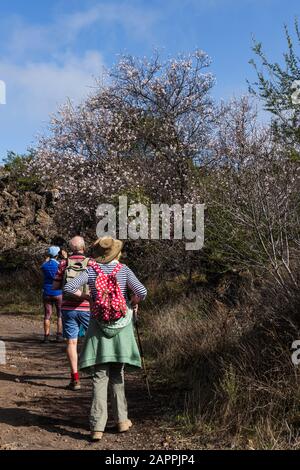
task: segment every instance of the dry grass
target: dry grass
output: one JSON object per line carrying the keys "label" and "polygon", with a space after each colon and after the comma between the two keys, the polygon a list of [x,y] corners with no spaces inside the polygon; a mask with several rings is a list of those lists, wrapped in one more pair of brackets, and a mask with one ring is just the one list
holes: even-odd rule
{"label": "dry grass", "polygon": [[43,308],[42,305],[42,289],[41,280],[37,273],[32,271],[13,271],[15,272],[2,273],[0,279],[1,298],[0,299],[0,312],[5,313],[26,314],[35,315],[41,313]]}
{"label": "dry grass", "polygon": [[145,340],[148,355],[155,359],[160,372],[167,384],[177,383],[185,393],[181,395],[180,409],[177,410],[177,421],[190,432],[201,437],[201,444],[219,448],[276,449],[296,448],[300,446],[300,399],[298,371],[291,361],[291,345],[294,340],[300,338],[299,323],[295,320],[297,316],[297,301],[286,306],[285,301],[278,292],[272,296],[268,290],[261,289],[258,291],[252,290],[244,301],[235,308],[229,307],[226,303],[214,300],[213,296],[202,292],[178,303],[153,310],[146,315],[145,322],[148,331]]}

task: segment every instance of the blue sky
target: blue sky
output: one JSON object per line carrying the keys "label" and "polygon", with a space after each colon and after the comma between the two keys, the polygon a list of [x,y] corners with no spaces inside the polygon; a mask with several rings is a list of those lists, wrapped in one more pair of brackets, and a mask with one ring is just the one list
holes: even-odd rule
{"label": "blue sky", "polygon": [[205,50],[212,59],[211,71],[216,75],[217,82],[212,95],[217,99],[239,96],[247,92],[246,78],[252,80],[256,77],[248,61],[253,55],[251,51],[252,35],[262,42],[269,57],[280,61],[285,48],[283,29],[284,22],[292,29],[295,17],[299,15],[299,2],[295,0],[75,0],[0,0],[0,80],[5,81],[7,90],[6,105],[0,105],[0,160],[5,156],[7,150],[22,152],[35,143],[36,136],[45,131],[50,114],[69,97],[77,103],[92,90],[95,78],[102,75],[103,67],[108,67],[114,63],[119,53],[129,53],[136,56],[149,55],[157,47],[163,55],[173,56],[180,52],[189,52],[197,48]]}

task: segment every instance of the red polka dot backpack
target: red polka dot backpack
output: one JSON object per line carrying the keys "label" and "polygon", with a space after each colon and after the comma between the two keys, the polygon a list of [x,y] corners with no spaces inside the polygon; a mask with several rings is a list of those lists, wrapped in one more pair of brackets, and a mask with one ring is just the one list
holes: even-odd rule
{"label": "red polka dot backpack", "polygon": [[90,260],[89,267],[92,267],[97,274],[98,275],[95,282],[95,286],[97,291],[97,295],[91,312],[93,317],[106,322],[113,322],[125,316],[127,310],[126,301],[122,293],[117,281],[116,275],[122,267],[122,263],[118,263],[111,274],[105,274],[96,262]]}

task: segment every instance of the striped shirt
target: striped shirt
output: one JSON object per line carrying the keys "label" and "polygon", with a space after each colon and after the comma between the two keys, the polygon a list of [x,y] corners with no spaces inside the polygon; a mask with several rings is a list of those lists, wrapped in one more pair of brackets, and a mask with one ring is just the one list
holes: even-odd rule
{"label": "striped shirt", "polygon": [[[143,300],[147,294],[147,290],[141,282],[137,278],[130,268],[123,264],[121,268],[116,275],[118,283],[123,294],[127,301],[129,300],[128,291],[131,291]],[[64,293],[74,293],[82,286],[87,283],[88,283],[93,300],[95,300],[97,293],[95,282],[97,275],[93,268],[89,267],[82,273],[64,286]],[[113,261],[106,264],[98,264],[101,270],[106,274],[110,274],[116,266],[117,261]]]}

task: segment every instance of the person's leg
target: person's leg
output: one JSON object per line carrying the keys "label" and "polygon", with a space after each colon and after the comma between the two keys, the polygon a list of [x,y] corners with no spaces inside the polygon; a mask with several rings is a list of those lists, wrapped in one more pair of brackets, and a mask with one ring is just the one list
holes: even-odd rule
{"label": "person's leg", "polygon": [[56,309],[57,319],[57,339],[59,339],[62,335],[62,295],[54,297],[54,301]]}
{"label": "person's leg", "polygon": [[67,342],[67,346],[66,351],[71,370],[71,381],[67,388],[74,390],[80,390],[80,383],[78,371],[78,364],[77,343],[78,339],[79,327],[77,320],[77,316],[78,312],[74,311],[62,310],[63,335]]}
{"label": "person's leg", "polygon": [[51,324],[50,320],[49,320],[45,318],[44,321],[44,335],[45,337],[49,337],[50,333],[50,322]]}
{"label": "person's leg", "polygon": [[108,416],[107,405],[107,392],[109,380],[109,364],[100,364],[95,366],[94,370],[93,383],[93,397],[92,404],[90,412],[90,428],[92,432],[103,432],[105,428],[107,421]]}
{"label": "person's leg", "polygon": [[70,364],[71,372],[73,375],[77,373],[78,373],[78,362],[77,343],[77,339],[73,338],[75,339],[67,339],[67,346],[66,350],[69,363]]}
{"label": "person's leg", "polygon": [[49,296],[45,296],[43,297],[44,315],[44,342],[46,342],[49,340],[50,332],[50,327],[52,311],[52,300]]}
{"label": "person's leg", "polygon": [[83,327],[85,331],[88,329],[90,318],[90,312],[88,311],[79,311],[77,316],[77,320],[79,325],[79,330],[81,326]]}
{"label": "person's leg", "polygon": [[127,402],[125,395],[124,368],[124,364],[118,363],[111,363],[110,366],[109,377],[109,381],[111,396],[111,400],[112,408],[114,419],[120,431],[127,431],[132,424],[128,419],[128,415]]}

